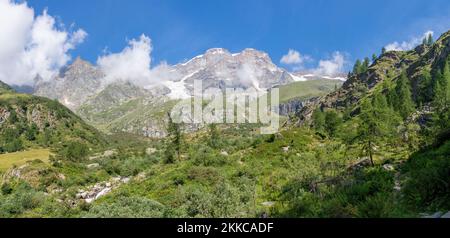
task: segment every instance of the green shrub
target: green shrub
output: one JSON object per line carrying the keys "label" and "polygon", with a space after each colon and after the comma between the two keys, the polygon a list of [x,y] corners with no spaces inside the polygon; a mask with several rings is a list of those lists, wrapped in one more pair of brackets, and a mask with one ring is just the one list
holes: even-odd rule
{"label": "green shrub", "polygon": [[402,190],[407,204],[408,204],[419,210],[429,210],[450,209],[450,143],[449,141],[439,148],[434,148],[428,151],[416,154],[409,160],[405,166],[404,172],[406,173],[407,178]]}
{"label": "green shrub", "polygon": [[139,197],[133,196],[131,197],[119,197],[115,198],[113,202],[96,203],[91,206],[88,212],[82,213],[82,217],[95,218],[160,218],[165,217],[168,211],[165,206],[157,202],[144,197]]}
{"label": "green shrub", "polygon": [[222,166],[226,164],[227,163],[226,158],[218,153],[210,147],[205,145],[201,145],[197,147],[194,147],[190,152],[190,157],[194,165],[213,166]]}
{"label": "green shrub", "polygon": [[64,159],[67,159],[71,161],[79,161],[85,158],[88,154],[89,150],[87,145],[83,143],[75,141],[73,141],[66,146],[61,150],[57,154]]}

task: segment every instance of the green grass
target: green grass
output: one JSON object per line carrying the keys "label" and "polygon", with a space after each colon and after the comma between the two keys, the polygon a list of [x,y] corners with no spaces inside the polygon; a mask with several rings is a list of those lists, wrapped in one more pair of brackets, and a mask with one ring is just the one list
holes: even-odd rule
{"label": "green grass", "polygon": [[48,163],[51,152],[47,149],[34,149],[26,151],[4,154],[0,154],[0,172],[4,172],[15,165],[20,166],[28,162],[29,161],[36,160],[38,159],[46,163]]}
{"label": "green grass", "polygon": [[8,91],[1,95],[0,96],[0,100],[9,100],[26,99],[30,99],[31,97],[30,95],[26,94],[21,94]]}
{"label": "green grass", "polygon": [[286,85],[280,86],[280,103],[286,102],[292,99],[308,99],[313,97],[322,96],[332,92],[337,86],[338,88],[342,85],[342,81],[332,80],[327,80],[312,80],[308,81],[296,82]]}

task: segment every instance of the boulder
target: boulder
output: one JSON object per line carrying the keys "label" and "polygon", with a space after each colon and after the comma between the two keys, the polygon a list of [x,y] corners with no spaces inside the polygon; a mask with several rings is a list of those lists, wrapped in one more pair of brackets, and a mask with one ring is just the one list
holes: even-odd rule
{"label": "boulder", "polygon": [[355,163],[347,167],[348,170],[353,170],[351,171],[359,170],[363,168],[371,166],[371,163],[370,158],[366,157],[363,158],[359,160]]}
{"label": "boulder", "polygon": [[267,201],[260,204],[263,206],[268,207],[273,207],[275,204],[275,202],[271,201]]}
{"label": "boulder", "polygon": [[426,215],[422,217],[424,218],[440,218],[443,214],[443,212],[437,212],[435,213],[430,215]]}
{"label": "boulder", "polygon": [[98,163],[91,163],[93,164],[89,164],[88,163],[87,168],[90,169],[96,168],[100,166]]}
{"label": "boulder", "polygon": [[103,155],[104,157],[108,157],[112,156],[116,154],[116,152],[112,150],[108,150],[106,151],[105,151]]}
{"label": "boulder", "polygon": [[448,211],[448,212],[441,216],[441,218],[446,218],[450,219],[450,211]]}
{"label": "boulder", "polygon": [[389,164],[385,164],[383,165],[383,169],[384,169],[388,171],[394,171],[395,169],[393,165]]}

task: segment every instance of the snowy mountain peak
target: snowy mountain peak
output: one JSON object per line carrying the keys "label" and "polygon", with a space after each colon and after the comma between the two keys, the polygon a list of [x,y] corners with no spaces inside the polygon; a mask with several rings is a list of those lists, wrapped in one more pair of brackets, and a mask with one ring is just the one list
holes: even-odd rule
{"label": "snowy mountain peak", "polygon": [[[156,90],[161,92],[160,96],[165,96],[173,99],[184,98],[188,98],[193,92],[194,80],[202,81],[203,88],[206,92],[208,88],[241,88],[243,89],[254,88],[258,90],[265,90],[275,86],[287,84],[297,81],[304,81],[318,79],[333,79],[345,81],[345,76],[340,75],[332,76],[324,76],[316,75],[310,72],[300,72],[292,73],[274,64],[268,54],[262,51],[250,48],[245,49],[240,52],[232,54],[227,49],[219,48],[213,48],[208,50],[203,54],[195,57],[183,63],[172,66],[168,66],[168,71],[171,75],[170,80],[163,80],[160,86],[165,90]],[[103,90],[108,85],[103,85],[102,80],[105,76],[103,72],[98,68],[90,63],[78,57],[74,60],[72,64],[63,69],[54,79],[47,81],[37,79],[35,86],[35,94],[57,99],[66,105],[73,109],[77,108],[90,97],[94,96]]]}
{"label": "snowy mountain peak", "polygon": [[223,48],[210,48],[212,49],[208,49],[205,54],[205,55],[209,55],[224,54],[229,54],[231,53],[227,50]]}
{"label": "snowy mountain peak", "polygon": [[243,50],[240,54],[240,55],[255,56],[264,58],[268,58],[270,59],[269,55],[265,52],[261,51],[251,48],[247,48]]}

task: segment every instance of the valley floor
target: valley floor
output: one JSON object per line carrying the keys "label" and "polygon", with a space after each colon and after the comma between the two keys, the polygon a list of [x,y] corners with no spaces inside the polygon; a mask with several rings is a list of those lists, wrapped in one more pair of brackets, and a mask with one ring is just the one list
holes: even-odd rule
{"label": "valley floor", "polygon": [[[57,155],[48,160],[49,151],[44,149],[1,155],[2,168],[9,166],[9,170],[4,173],[0,199],[0,216],[5,217],[258,217],[262,216],[277,217],[421,217],[425,211],[431,214],[437,211],[445,212],[450,209],[446,184],[437,180],[444,178],[448,179],[450,143],[446,142],[436,149],[411,154],[409,148],[383,144],[375,155],[375,166],[371,166],[367,158],[361,155],[360,148],[347,146],[338,140],[322,139],[309,129],[296,128],[287,130],[272,136],[255,135],[252,128],[235,130],[223,128],[219,139],[212,144],[207,132],[185,136],[180,155],[172,162],[165,161],[165,145],[159,141],[120,136],[111,144],[111,148],[76,161],[62,161]],[[26,163],[26,158],[41,159]],[[10,167],[13,162],[22,167]]]}

